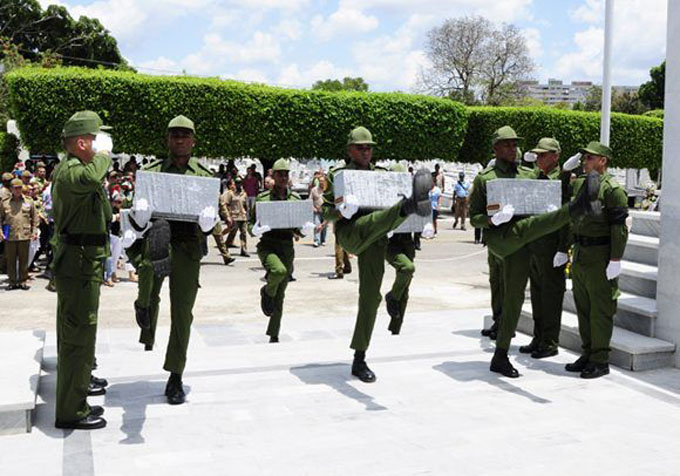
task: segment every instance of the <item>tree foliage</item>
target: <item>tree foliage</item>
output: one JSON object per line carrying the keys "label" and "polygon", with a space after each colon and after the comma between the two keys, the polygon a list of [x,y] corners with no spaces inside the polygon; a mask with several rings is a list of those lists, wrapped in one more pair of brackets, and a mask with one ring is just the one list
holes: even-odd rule
{"label": "tree foliage", "polygon": [[19,145],[18,140],[15,135],[3,132],[0,132],[0,173],[3,172],[11,171],[18,158],[18,149]]}
{"label": "tree foliage", "polygon": [[363,78],[359,77],[354,78],[350,77],[345,77],[342,81],[335,79],[320,80],[315,82],[311,89],[331,92],[346,91],[350,91],[367,92],[369,89],[369,85],[365,82]]}
{"label": "tree foliage", "polygon": [[30,62],[41,62],[45,54],[57,55],[67,65],[94,67],[99,66],[128,69],[127,63],[120,53],[116,41],[98,20],[82,16],[78,20],[73,19],[65,7],[57,5],[50,5],[44,11],[37,0],[1,0],[0,5],[0,36],[18,47],[21,54]]}
{"label": "tree foliage", "polygon": [[369,127],[379,145],[375,152],[376,158],[455,160],[467,127],[467,112],[461,104],[437,98],[394,93],[335,92],[294,90],[215,79],[149,76],[122,72],[76,68],[36,69],[13,70],[7,77],[13,115],[17,120],[24,143],[35,152],[50,152],[59,148],[62,125],[74,111],[85,109],[98,111],[107,125],[112,125],[115,151],[161,155],[166,153],[166,125],[174,115],[183,114],[193,119],[197,128],[197,155],[229,158],[247,156],[265,159],[284,157],[309,158],[344,158],[348,131],[359,125]]}
{"label": "tree foliage", "polygon": [[438,96],[449,97],[473,105],[478,95],[486,104],[498,104],[514,98],[523,92],[517,85],[518,81],[526,79],[533,70],[534,66],[529,56],[525,38],[515,26],[507,24],[497,28],[488,20],[480,16],[466,17],[445,20],[441,26],[433,28],[428,32],[425,48],[431,67],[421,70],[419,77],[419,88],[424,92]]}
{"label": "tree foliage", "polygon": [[665,60],[661,64],[661,65],[651,68],[650,73],[651,80],[642,84],[639,89],[638,93],[641,101],[650,109],[664,109],[665,78]]}
{"label": "tree foliage", "polygon": [[[492,157],[491,140],[493,131],[505,125],[511,125],[524,139],[520,145],[521,149],[528,149],[534,146],[541,137],[555,137],[561,144],[563,158],[569,157],[592,140],[598,140],[600,129],[600,113],[565,111],[547,107],[531,108],[487,107],[469,107],[468,131],[460,155],[462,161],[486,163]],[[663,121],[653,118],[614,113],[611,122],[611,145],[614,152],[613,166],[620,167],[659,169],[661,165],[663,134]]]}

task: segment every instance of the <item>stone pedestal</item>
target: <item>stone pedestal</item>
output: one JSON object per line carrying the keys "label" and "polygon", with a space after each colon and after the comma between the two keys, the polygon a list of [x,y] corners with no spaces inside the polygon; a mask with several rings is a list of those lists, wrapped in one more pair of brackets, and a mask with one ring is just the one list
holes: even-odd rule
{"label": "stone pedestal", "polygon": [[[680,163],[677,159],[677,155],[680,150],[680,1],[669,0],[667,29],[664,140],[663,157],[663,177],[661,205],[661,228],[657,300],[659,312],[656,331],[658,337],[667,341],[680,344],[680,281],[680,204]],[[680,352],[676,352],[674,359],[675,366],[680,366]]]}

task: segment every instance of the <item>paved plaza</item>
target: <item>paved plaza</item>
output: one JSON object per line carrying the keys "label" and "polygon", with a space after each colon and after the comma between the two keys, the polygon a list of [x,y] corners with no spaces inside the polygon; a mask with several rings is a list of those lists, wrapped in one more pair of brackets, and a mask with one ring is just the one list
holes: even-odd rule
{"label": "paved plaza", "polygon": [[[132,313],[135,285],[124,282],[103,291],[97,349],[99,368],[96,374],[109,379],[108,395],[89,400],[105,407],[108,427],[94,432],[55,430],[54,425],[56,345],[54,333],[55,295],[43,290],[44,282],[37,278],[31,291],[0,292],[4,309],[11,309],[0,324],[3,333],[38,328],[47,332],[34,427],[31,434],[0,436],[0,475],[250,475],[517,475],[521,474],[582,475],[676,475],[680,466],[680,369],[664,369],[633,374],[613,367],[611,375],[589,382],[563,370],[576,355],[563,349],[557,357],[539,362],[517,353],[517,346],[530,340],[520,333],[513,341],[510,358],[523,376],[515,381],[488,372],[493,345],[478,333],[489,303],[486,249],[473,244],[472,232],[451,231],[451,220],[442,220],[440,236],[424,243],[418,256],[407,316],[400,337],[387,333],[388,317],[382,305],[367,360],[379,379],[367,385],[349,375],[352,353],[348,347],[356,310],[357,272],[338,282],[325,279],[333,269],[332,245],[314,249],[307,240],[296,246],[295,282],[288,287],[280,344],[266,344],[266,321],[259,311],[259,289],[263,272],[256,258],[240,259],[232,266],[221,265],[214,249],[204,262],[186,373],[187,404],[168,406],[163,395],[167,373],[161,370],[169,329],[169,303],[165,289],[155,351],[143,352]],[[388,265],[382,292],[388,290],[393,274]]]}

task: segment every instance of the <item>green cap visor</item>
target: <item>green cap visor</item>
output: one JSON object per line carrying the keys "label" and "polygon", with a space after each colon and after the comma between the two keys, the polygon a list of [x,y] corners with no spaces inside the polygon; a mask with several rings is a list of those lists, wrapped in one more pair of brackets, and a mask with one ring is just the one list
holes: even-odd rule
{"label": "green cap visor", "polygon": [[613,157],[613,153],[611,149],[607,146],[601,143],[596,141],[592,141],[584,148],[580,149],[581,154],[588,154],[607,157],[610,161]]}

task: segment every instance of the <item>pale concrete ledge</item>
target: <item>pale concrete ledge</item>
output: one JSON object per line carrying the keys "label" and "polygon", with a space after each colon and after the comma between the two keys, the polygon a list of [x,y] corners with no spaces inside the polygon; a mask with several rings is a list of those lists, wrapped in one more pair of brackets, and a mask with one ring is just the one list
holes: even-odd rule
{"label": "pale concrete ledge", "polygon": [[30,432],[32,425],[32,412],[35,408],[40,376],[45,334],[43,330],[32,331],[0,332],[0,347],[3,351],[3,359],[5,363],[0,372],[0,419],[0,435]]}

